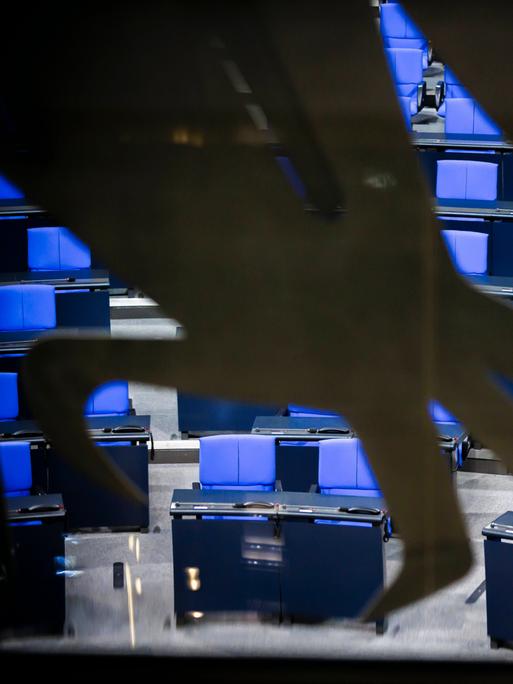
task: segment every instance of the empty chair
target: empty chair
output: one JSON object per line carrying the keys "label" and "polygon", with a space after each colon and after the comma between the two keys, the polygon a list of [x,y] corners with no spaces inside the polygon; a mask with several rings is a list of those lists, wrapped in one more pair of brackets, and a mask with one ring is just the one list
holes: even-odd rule
{"label": "empty chair", "polygon": [[319,460],[318,485],[321,493],[329,495],[349,495],[369,497],[379,497],[383,496],[364,452],[362,442],[356,438],[332,439],[324,440],[319,443]]}
{"label": "empty chair", "polygon": [[89,416],[110,415],[128,415],[130,410],[129,390],[127,381],[112,381],[103,384],[96,388],[87,399],[85,407],[85,415]]}
{"label": "empty chair", "polygon": [[422,51],[417,49],[401,48],[387,48],[385,52],[398,97],[409,97],[410,115],[416,114],[421,107],[425,88],[425,84],[423,80],[422,57]]}
{"label": "empty chair", "polygon": [[482,109],[474,99],[470,98],[452,98],[447,100],[446,105],[446,112],[445,133],[450,134],[491,135],[501,135],[501,130],[487,114]]}
{"label": "empty chair", "polygon": [[497,163],[468,160],[438,160],[437,164],[436,197],[440,199],[483,200],[493,201],[497,199],[497,189],[498,167]]}
{"label": "empty chair", "polygon": [[387,3],[380,6],[380,32],[382,37],[383,43],[386,48],[413,48],[420,49],[422,53],[422,64],[423,68],[427,68],[429,60],[429,50],[428,41],[411,19],[399,3]]}
{"label": "empty chair", "polygon": [[435,93],[435,101],[439,116],[445,116],[447,103],[449,99],[458,98],[472,99],[470,94],[460,82],[454,73],[449,67],[445,66],[444,81],[439,81],[436,86]]}
{"label": "empty chair", "polygon": [[221,435],[200,438],[199,472],[201,489],[218,489],[265,491],[274,491],[276,484],[275,461],[275,440],[273,436],[255,435]]}
{"label": "empty chair", "polygon": [[340,415],[335,412],[323,409],[317,409],[309,407],[292,404],[288,404],[287,409],[287,414],[292,417],[337,417]]}
{"label": "empty chair", "polygon": [[70,231],[63,227],[42,227],[28,229],[28,262],[30,270],[68,270],[86,268],[91,268],[91,256],[90,249]]}
{"label": "empty chair", "polygon": [[488,268],[488,235],[484,233],[468,231],[450,230],[442,230],[442,235],[454,265],[459,272],[465,275],[483,275],[487,274]]}
{"label": "empty chair", "polygon": [[4,176],[0,174],[0,200],[16,200],[23,199],[24,195],[21,190],[20,190]]}
{"label": "empty chair", "polygon": [[38,285],[25,284],[21,285],[10,285],[0,286],[0,331],[6,332],[26,330],[39,330],[56,328],[56,316],[55,293],[54,287],[49,285]]}
{"label": "empty chair", "polygon": [[15,420],[18,416],[19,412],[18,389],[17,385],[18,374],[13,372],[0,372],[0,420]]}
{"label": "empty chair", "polygon": [[8,496],[28,496],[32,487],[32,472],[30,454],[30,443],[24,441],[0,442],[0,468],[4,492]]}

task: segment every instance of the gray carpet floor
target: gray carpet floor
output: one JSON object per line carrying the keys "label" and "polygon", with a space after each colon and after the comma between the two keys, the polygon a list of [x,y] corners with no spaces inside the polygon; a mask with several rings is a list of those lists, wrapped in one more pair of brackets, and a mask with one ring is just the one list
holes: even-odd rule
{"label": "gray carpet floor", "polygon": [[[41,650],[129,650],[134,648],[143,652],[190,653],[210,655],[266,655],[356,658],[431,658],[512,660],[513,652],[507,649],[491,650],[486,629],[486,592],[471,602],[466,602],[485,579],[484,569],[482,527],[501,513],[513,508],[513,480],[512,476],[457,473],[455,484],[464,514],[474,557],[474,567],[463,579],[432,597],[390,615],[388,632],[382,636],[376,635],[371,626],[350,621],[334,621],[320,625],[278,625],[232,620],[201,623],[177,628],[174,623],[172,548],[168,510],[172,489],[189,487],[198,474],[196,465],[167,464],[150,466],[150,530],[148,534],[124,533],[75,534],[66,540],[66,554],[70,571],[66,581],[67,614],[66,623],[69,634],[64,638],[6,642],[5,646],[25,648],[29,645]],[[392,539],[386,546],[387,581],[391,582],[401,566],[402,546],[399,539]],[[112,585],[112,563],[122,561],[128,568],[125,589],[114,589]],[[133,607],[133,628],[131,632],[129,615],[130,593]]]}

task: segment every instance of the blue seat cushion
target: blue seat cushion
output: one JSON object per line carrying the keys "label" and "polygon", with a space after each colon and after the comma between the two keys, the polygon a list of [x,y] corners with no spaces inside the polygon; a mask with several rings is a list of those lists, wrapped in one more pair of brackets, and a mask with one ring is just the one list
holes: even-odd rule
{"label": "blue seat cushion", "polygon": [[[318,483],[321,493],[359,494],[363,496],[381,496],[378,483],[368,461],[361,441],[357,438],[333,439],[321,441],[319,445],[319,464]],[[376,494],[366,494],[375,490]]]}
{"label": "blue seat cushion", "polygon": [[232,490],[241,491],[274,491],[274,485],[260,485],[256,484],[250,485],[230,485],[226,484],[218,485],[207,485],[202,483],[202,489],[209,490],[227,490],[234,491]]}
{"label": "blue seat cushion", "polygon": [[273,436],[251,435],[217,435],[200,439],[200,480],[202,487],[224,489],[228,488],[261,491],[273,491],[275,482],[275,440]]}
{"label": "blue seat cushion", "polygon": [[497,197],[497,179],[498,165],[490,162],[455,160],[438,160],[437,165],[436,196],[440,199],[458,199],[465,200],[469,199],[494,201]]}
{"label": "blue seat cushion", "polygon": [[485,233],[470,231],[448,230],[442,230],[441,233],[455,267],[460,273],[467,275],[483,275],[487,273],[488,269],[488,235]]}
{"label": "blue seat cushion", "polygon": [[103,384],[96,388],[87,399],[85,409],[85,414],[90,416],[99,415],[128,415],[130,407],[128,382],[123,380],[111,381]]}
{"label": "blue seat cushion", "polygon": [[411,48],[386,48],[386,54],[394,82],[398,85],[403,84],[408,84],[416,86],[423,81],[422,50]]}
{"label": "blue seat cushion", "polygon": [[0,200],[15,200],[24,198],[23,192],[12,183],[4,176],[0,174]]}
{"label": "blue seat cushion", "polygon": [[435,401],[431,401],[429,405],[429,411],[431,417],[434,422],[453,423],[459,423],[458,419],[456,418],[439,403]]}
{"label": "blue seat cushion", "polygon": [[28,258],[29,268],[33,270],[67,270],[85,268],[91,268],[91,256],[90,249],[70,231],[64,227],[42,227],[28,229]]}
{"label": "blue seat cushion", "polygon": [[18,374],[13,372],[0,372],[0,420],[13,420],[17,418],[19,410],[18,399],[18,391],[17,384]]}
{"label": "blue seat cushion", "polygon": [[56,327],[55,291],[53,286],[47,285],[25,284],[21,285],[10,285],[0,286],[0,331],[36,330],[51,329]]}
{"label": "blue seat cushion", "polygon": [[129,441],[98,441],[97,440],[96,445],[100,447],[107,447],[116,446],[114,447],[123,446],[131,446],[131,442]]}
{"label": "blue seat cushion", "polygon": [[2,475],[3,486],[4,490],[7,494],[15,492],[28,491],[32,486],[32,474],[30,452],[30,443],[24,441],[0,442],[0,468]]}
{"label": "blue seat cushion", "polygon": [[479,106],[476,101],[471,98],[449,98],[446,104],[446,117],[445,132],[449,134],[493,135],[499,135],[502,131],[493,121]]}

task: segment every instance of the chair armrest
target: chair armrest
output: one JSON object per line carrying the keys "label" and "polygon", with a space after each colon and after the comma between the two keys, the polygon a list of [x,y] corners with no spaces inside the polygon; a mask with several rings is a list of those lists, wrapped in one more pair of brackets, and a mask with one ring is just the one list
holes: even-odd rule
{"label": "chair armrest", "polygon": [[198,482],[193,482],[192,485],[192,489],[195,490],[200,490],[201,488],[200,483]]}
{"label": "chair armrest", "polygon": [[445,81],[438,81],[435,87],[435,107],[437,111],[443,102],[445,98]]}
{"label": "chair armrest", "polygon": [[277,479],[275,482],[275,491],[280,492],[284,491],[283,490],[283,488],[281,480]]}
{"label": "chair armrest", "polygon": [[417,103],[418,111],[419,111],[423,108],[425,100],[426,94],[426,83],[427,82],[423,81],[417,85]]}
{"label": "chair armrest", "polygon": [[311,484],[309,489],[309,493],[319,493],[319,487],[317,483],[313,483],[315,484]]}

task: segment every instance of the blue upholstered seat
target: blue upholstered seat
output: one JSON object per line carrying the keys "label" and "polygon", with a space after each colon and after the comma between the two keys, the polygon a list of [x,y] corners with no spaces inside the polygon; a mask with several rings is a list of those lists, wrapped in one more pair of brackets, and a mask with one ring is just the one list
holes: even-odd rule
{"label": "blue upholstered seat", "polygon": [[422,67],[427,69],[428,63],[428,41],[411,19],[399,3],[387,3],[380,6],[380,32],[382,37],[383,43],[386,48],[413,48],[420,49],[422,53]]}
{"label": "blue upholstered seat", "polygon": [[265,491],[273,491],[275,487],[275,440],[273,436],[255,435],[221,435],[200,438],[200,481],[202,489],[219,489]]}
{"label": "blue upholstered seat", "polygon": [[87,399],[84,413],[89,416],[102,415],[127,415],[130,409],[128,381],[112,381],[103,384],[96,388]]}
{"label": "blue upholstered seat", "polygon": [[19,411],[18,392],[17,382],[18,378],[18,374],[13,372],[0,372],[0,420],[15,420],[18,416]]}
{"label": "blue upholstered seat", "polygon": [[438,114],[445,117],[448,100],[455,98],[459,98],[472,99],[469,93],[449,67],[445,66],[444,78],[445,88],[444,100],[438,110]]}
{"label": "blue upholstered seat", "polygon": [[90,249],[70,231],[64,227],[42,227],[28,229],[28,262],[30,270],[64,270],[90,268],[91,264],[91,256]]}
{"label": "blue upholstered seat", "polygon": [[501,135],[501,130],[487,114],[482,109],[474,99],[468,98],[451,98],[446,101],[446,110],[445,133],[450,134],[491,135]]}
{"label": "blue upholstered seat", "polygon": [[453,423],[455,424],[459,423],[458,419],[454,416],[438,402],[432,400],[429,405],[429,410],[431,418],[435,423],[439,422],[444,423]]}
{"label": "blue upholstered seat", "polygon": [[340,415],[338,413],[324,409],[318,409],[310,407],[293,404],[288,404],[287,409],[287,414],[292,417],[337,417]]}
{"label": "blue upholstered seat", "polygon": [[37,330],[56,328],[55,290],[53,286],[47,285],[40,285],[24,284],[22,285],[10,285],[0,286],[0,331]]}
{"label": "blue upholstered seat", "polygon": [[423,78],[422,59],[422,51],[418,49],[408,48],[387,48],[385,51],[392,76],[395,84],[398,97],[405,97],[409,98],[410,106],[410,114],[413,115],[418,112],[418,104],[417,97],[418,87],[422,82]]}
{"label": "blue upholstered seat", "polygon": [[494,163],[469,160],[438,160],[437,164],[436,197],[440,199],[483,200],[493,201],[497,199],[497,187],[498,165]]}
{"label": "blue upholstered seat", "polygon": [[20,189],[18,188],[4,176],[0,174],[0,200],[16,200],[23,199],[24,195]]}
{"label": "blue upholstered seat", "polygon": [[452,230],[443,230],[441,232],[451,258],[456,269],[461,273],[467,275],[483,275],[487,273],[488,269],[488,234],[479,232]]}
{"label": "blue upholstered seat", "polygon": [[357,438],[349,438],[347,439],[334,439],[324,440],[319,443],[319,461],[318,484],[321,493],[331,495],[348,495],[374,497],[382,496],[379,486],[365,454],[361,440]]}
{"label": "blue upholstered seat", "polygon": [[30,443],[24,441],[0,442],[0,467],[4,491],[7,496],[25,496],[30,494],[30,490],[32,486],[32,474],[30,454]]}

